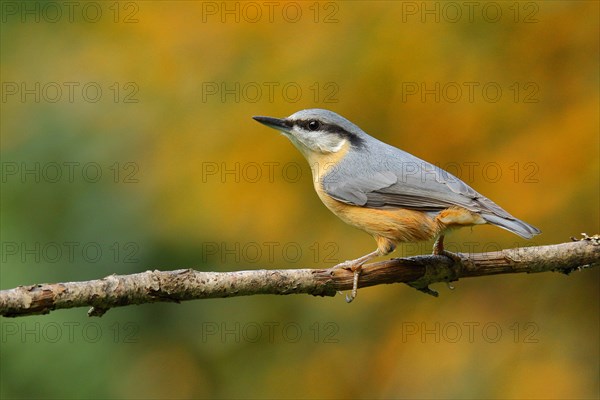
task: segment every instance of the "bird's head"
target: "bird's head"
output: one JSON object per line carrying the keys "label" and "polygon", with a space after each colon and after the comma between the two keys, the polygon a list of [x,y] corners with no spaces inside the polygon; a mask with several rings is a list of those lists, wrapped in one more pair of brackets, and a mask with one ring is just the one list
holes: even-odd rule
{"label": "bird's head", "polygon": [[262,116],[253,116],[255,120],[267,126],[281,131],[303,154],[309,160],[321,156],[348,150],[351,146],[358,147],[363,146],[367,135],[360,128],[341,116],[331,111],[322,109],[305,109],[297,112],[286,118],[277,118]]}

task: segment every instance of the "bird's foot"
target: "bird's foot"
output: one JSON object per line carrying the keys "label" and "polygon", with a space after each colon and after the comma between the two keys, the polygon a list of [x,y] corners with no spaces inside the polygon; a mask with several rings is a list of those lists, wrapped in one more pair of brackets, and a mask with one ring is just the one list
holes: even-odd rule
{"label": "bird's foot", "polygon": [[351,270],[353,273],[353,286],[351,294],[346,296],[346,302],[349,303],[353,301],[356,297],[357,293],[359,277],[362,272],[362,267],[365,263],[381,254],[379,250],[372,251],[373,252],[361,257],[354,260],[346,261],[335,266],[331,269],[337,269],[342,268]]}
{"label": "bird's foot", "polygon": [[[454,262],[455,264],[462,265],[464,261],[459,254],[453,253],[448,251],[444,249],[444,236],[440,235],[435,242],[433,248],[432,254],[435,255],[445,256]],[[438,297],[438,292],[428,287],[428,283],[424,283],[421,278],[421,280],[414,282],[408,283],[408,285],[413,287],[422,292],[433,296]],[[455,289],[450,283],[448,280],[447,284],[449,289]]]}
{"label": "bird's foot", "polygon": [[453,261],[457,263],[462,263],[462,258],[457,254],[448,251],[444,249],[444,237],[442,234],[435,242],[433,248],[433,250],[432,254],[434,255],[438,255],[445,256],[449,258]]}
{"label": "bird's foot", "polygon": [[351,260],[338,264],[332,268],[334,269],[350,269],[353,273],[353,285],[352,290],[350,295],[346,295],[345,299],[347,303],[351,302],[355,299],[357,295],[358,283],[359,277],[362,271],[362,264],[357,264],[355,260]]}
{"label": "bird's foot", "polygon": [[362,271],[362,267],[363,266],[359,265],[357,266],[352,268],[353,274],[353,287],[350,295],[346,295],[345,299],[347,303],[351,303],[356,297],[357,295],[358,283],[359,277]]}
{"label": "bird's foot", "polygon": [[347,261],[340,263],[330,268],[333,269],[348,269],[352,270],[353,266],[357,265],[356,264],[356,260],[347,260]]}
{"label": "bird's foot", "polygon": [[463,261],[461,257],[458,254],[450,252],[446,250],[442,250],[442,251],[435,253],[437,252],[433,252],[433,255],[439,255],[444,256],[449,258],[453,261],[457,263],[461,263]]}

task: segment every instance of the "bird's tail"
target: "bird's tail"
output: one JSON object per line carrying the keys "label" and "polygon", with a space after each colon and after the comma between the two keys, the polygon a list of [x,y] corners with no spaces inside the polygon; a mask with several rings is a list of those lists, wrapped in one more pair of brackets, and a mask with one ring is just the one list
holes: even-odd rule
{"label": "bird's tail", "polygon": [[487,222],[496,225],[500,227],[516,234],[526,239],[530,239],[534,236],[541,233],[539,229],[525,222],[513,217],[503,217],[493,214],[487,214],[480,214]]}

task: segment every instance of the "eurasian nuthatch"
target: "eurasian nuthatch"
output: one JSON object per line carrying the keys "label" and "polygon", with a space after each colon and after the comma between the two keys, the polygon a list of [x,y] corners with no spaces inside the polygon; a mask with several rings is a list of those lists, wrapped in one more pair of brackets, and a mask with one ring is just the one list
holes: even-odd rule
{"label": "eurasian nuthatch", "polygon": [[300,151],[308,161],[312,171],[315,190],[322,201],[330,210],[345,222],[371,234],[377,242],[377,250],[354,260],[344,262],[335,267],[351,268],[354,273],[354,284],[350,301],[355,298],[362,265],[374,257],[386,255],[393,251],[398,243],[423,241],[436,238],[433,253],[454,256],[443,249],[443,236],[449,229],[488,223],[498,226],[527,239],[539,234],[540,230],[514,217],[497,205],[448,172],[410,154],[373,138],[351,122],[331,111],[320,109],[306,109],[282,119],[262,116],[253,117],[256,121],[282,132]]}

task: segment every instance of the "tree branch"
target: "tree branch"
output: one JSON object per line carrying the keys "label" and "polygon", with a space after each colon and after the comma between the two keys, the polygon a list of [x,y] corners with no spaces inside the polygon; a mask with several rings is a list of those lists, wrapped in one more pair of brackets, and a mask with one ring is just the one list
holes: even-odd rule
{"label": "tree branch", "polygon": [[[111,275],[101,279],[88,281],[30,285],[0,291],[0,315],[8,317],[42,314],[58,309],[93,306],[87,313],[91,316],[101,316],[110,308],[135,304],[159,302],[177,302],[196,299],[217,298],[263,294],[310,294],[316,296],[334,296],[338,291],[352,289],[352,271],[344,269],[314,269],[258,270],[227,272],[203,272],[190,269],[181,269],[173,271],[161,271],[157,270],[128,275]],[[494,252],[470,254],[457,253],[461,261],[456,261],[444,256],[429,255],[393,259],[363,266],[359,287],[402,282],[430,294],[438,295],[427,287],[432,283],[455,281],[462,278],[511,273],[531,273],[555,271],[567,274],[573,271],[600,265],[600,234],[589,237],[585,234],[583,238],[572,242],[546,246],[517,248]]]}

